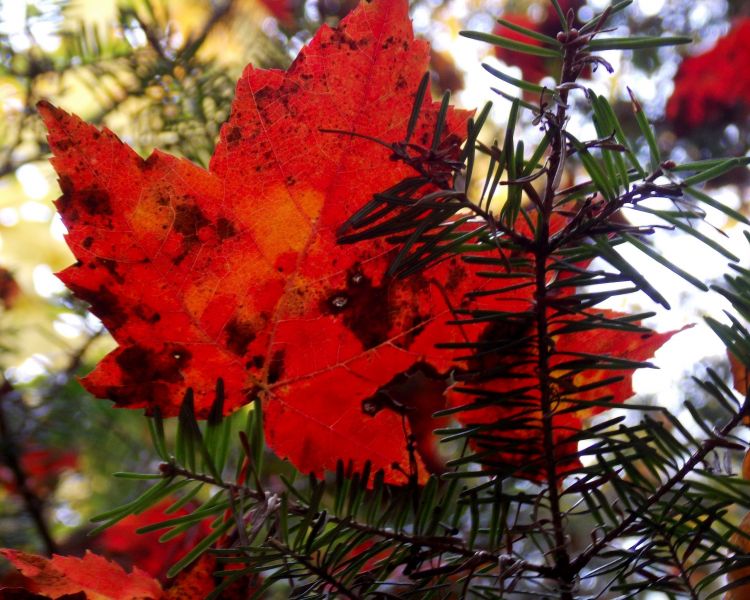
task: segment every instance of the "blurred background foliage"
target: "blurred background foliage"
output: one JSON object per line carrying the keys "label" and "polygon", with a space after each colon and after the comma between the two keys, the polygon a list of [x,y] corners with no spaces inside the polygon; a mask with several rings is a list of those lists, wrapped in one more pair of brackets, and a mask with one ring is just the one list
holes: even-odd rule
{"label": "blurred background foliage", "polygon": [[[53,274],[72,262],[53,203],[58,193],[35,103],[43,98],[113,131],[144,155],[156,147],[207,166],[222,122],[227,119],[236,80],[248,62],[263,68],[285,68],[321,23],[334,24],[354,7],[356,0],[7,0],[0,2],[0,270],[0,353],[4,382],[0,397],[0,545],[36,551],[80,552],[89,517],[121,503],[139,491],[133,481],[110,478],[113,471],[153,471],[157,464],[142,418],[132,411],[118,411],[85,395],[76,380],[114,345],[99,322],[65,290]],[[746,72],[750,47],[739,33],[750,10],[750,2],[710,0],[638,0],[631,10],[620,14],[618,34],[691,34],[697,43],[689,48],[660,48],[636,54],[610,51],[606,56],[616,70],[611,76],[602,67],[590,74],[592,87],[625,115],[631,110],[626,85],[632,87],[656,124],[662,149],[677,160],[745,154],[750,146],[750,77]],[[546,28],[548,5],[520,0],[412,0],[415,31],[432,42],[432,70],[436,93],[451,89],[458,104],[472,108],[491,98],[498,103],[494,133],[501,137],[506,104],[491,88],[516,94],[482,69],[482,61],[513,76],[543,81],[554,65],[528,62],[528,57],[507,55],[458,36],[459,29],[493,30],[496,17]],[[641,391],[653,401],[668,404],[694,355],[726,373],[723,347],[698,326],[681,339],[682,354],[671,344],[663,354],[672,356],[672,371],[642,376]],[[683,283],[669,280],[666,287],[683,311],[656,323],[658,328],[676,327],[722,307],[693,304]],[[734,171],[714,193],[726,203],[748,215],[746,168]],[[710,261],[706,265],[672,234],[666,234],[664,244],[692,262],[707,282],[719,279],[724,266]],[[584,19],[605,7],[605,0],[564,2]],[[114,557],[133,540],[124,539],[99,540]],[[717,214],[711,223],[731,234],[734,223]],[[638,310],[652,309],[637,298],[623,301]],[[532,123],[524,123],[531,140],[540,135]],[[573,184],[578,173],[567,174]]]}

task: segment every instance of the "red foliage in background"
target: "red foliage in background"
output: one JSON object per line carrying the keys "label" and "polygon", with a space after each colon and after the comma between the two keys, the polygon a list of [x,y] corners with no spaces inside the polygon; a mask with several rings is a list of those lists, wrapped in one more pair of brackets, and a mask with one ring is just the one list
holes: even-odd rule
{"label": "red foliage in background", "polygon": [[750,76],[747,71],[747,66],[750,61],[750,17],[736,20],[731,30],[709,51],[683,59],[674,80],[674,90],[666,105],[666,116],[678,134],[686,134],[697,128],[725,124],[746,116],[750,101]]}
{"label": "red foliage in background", "polygon": [[[57,449],[35,448],[24,448],[20,458],[20,466],[25,475],[28,488],[38,497],[43,498],[53,491],[61,474],[67,470],[75,470],[78,465],[77,453],[69,451],[64,451]],[[17,481],[11,469],[4,465],[0,465],[0,486],[10,493],[18,493]]]}
{"label": "red foliage in background", "polygon": [[165,530],[159,530],[141,534],[135,533],[139,529],[169,519],[187,515],[191,512],[184,507],[168,514],[164,512],[179,499],[173,497],[162,501],[140,514],[129,516],[105,530],[91,545],[94,550],[116,561],[125,567],[137,567],[153,576],[164,580],[167,570],[193,548],[198,541],[206,537],[211,532],[208,521],[200,522],[182,535],[160,544],[159,539]]}

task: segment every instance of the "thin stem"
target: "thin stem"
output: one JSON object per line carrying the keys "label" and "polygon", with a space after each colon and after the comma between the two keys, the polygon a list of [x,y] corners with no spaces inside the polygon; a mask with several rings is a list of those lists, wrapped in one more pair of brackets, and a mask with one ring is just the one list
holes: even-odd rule
{"label": "thin stem", "polygon": [[674,473],[666,483],[655,492],[640,506],[635,509],[617,525],[596,542],[592,544],[576,557],[571,566],[576,573],[581,571],[589,561],[601,552],[608,544],[622,535],[644,514],[668,492],[677,484],[684,480],[689,473],[712,451],[720,445],[719,438],[725,437],[740,423],[748,408],[747,403],[745,407],[737,414],[718,432],[718,436],[703,441],[702,445],[693,454],[678,471]]}
{"label": "thin stem", "polygon": [[20,395],[9,382],[5,381],[0,390],[0,432],[2,459],[13,474],[18,494],[24,502],[25,509],[31,518],[48,554],[57,553],[57,546],[44,516],[44,502],[31,488],[27,475],[21,463],[21,453],[13,440],[5,411],[7,403]]}
{"label": "thin stem", "polygon": [[682,579],[689,594],[691,600],[700,600],[699,597],[690,580],[690,575],[686,572],[685,567],[678,555],[677,550],[671,540],[668,537],[664,536],[662,538],[669,550],[673,563],[679,571],[680,578]]}
{"label": "thin stem", "polygon": [[[334,523],[343,523],[352,529],[401,543],[427,547],[436,553],[450,553],[470,559],[462,570],[475,569],[482,564],[502,564],[507,567],[512,564],[521,569],[535,572],[546,577],[554,576],[553,569],[547,566],[530,563],[500,554],[482,550],[470,549],[452,537],[424,536],[402,533],[361,523],[348,518],[342,518],[331,515],[327,518]],[[181,476],[191,480],[200,481],[225,489],[234,495],[241,491],[248,497],[260,501],[266,501],[266,495],[261,491],[227,482],[220,482],[210,475],[195,473],[171,463],[163,463],[159,469],[167,477]],[[289,513],[299,516],[307,515],[309,509],[301,504],[289,502],[288,507]]]}
{"label": "thin stem", "polygon": [[315,564],[306,556],[296,553],[290,548],[274,538],[269,538],[267,541],[270,546],[280,551],[285,555],[290,557],[326,582],[339,593],[345,597],[354,600],[361,598],[350,590],[326,569]]}
{"label": "thin stem", "polygon": [[[567,539],[559,491],[560,476],[556,466],[555,414],[550,361],[554,346],[548,330],[549,322],[547,279],[547,265],[553,251],[553,246],[550,241],[550,221],[553,213],[555,193],[561,181],[566,164],[567,144],[564,134],[567,112],[568,89],[563,84],[560,89],[560,101],[555,115],[547,117],[547,135],[551,137],[550,144],[551,152],[547,168],[548,173],[546,186],[541,201],[541,213],[535,251],[535,323],[537,331],[537,361],[544,456],[544,463],[554,539],[554,571],[560,584],[560,600],[573,600],[572,589],[576,573],[571,568]],[[575,81],[576,75],[574,67],[578,51],[576,45],[565,45],[561,84]]]}

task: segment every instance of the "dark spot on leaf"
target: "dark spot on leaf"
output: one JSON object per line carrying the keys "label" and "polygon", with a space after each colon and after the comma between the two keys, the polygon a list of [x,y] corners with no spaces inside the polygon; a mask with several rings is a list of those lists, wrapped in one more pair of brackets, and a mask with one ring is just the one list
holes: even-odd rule
{"label": "dark spot on leaf", "polygon": [[95,292],[88,292],[82,289],[73,289],[74,293],[87,300],[91,303],[92,312],[103,321],[104,325],[110,330],[114,330],[118,329],[128,322],[129,316],[127,312],[121,304],[118,297],[106,287],[102,285]]}
{"label": "dark spot on leaf", "polygon": [[98,262],[104,267],[114,280],[116,282],[121,285],[125,284],[126,280],[125,279],[118,269],[118,264],[116,261],[109,259],[98,259]]}
{"label": "dark spot on leaf", "polygon": [[362,413],[373,416],[383,409],[390,410],[408,419],[411,435],[404,440],[405,444],[414,446],[431,472],[438,472],[444,469],[436,444],[437,440],[432,430],[441,425],[431,417],[432,414],[444,408],[446,403],[444,393],[448,384],[448,376],[440,373],[431,365],[421,361],[416,363],[406,371],[396,375],[373,395],[362,402]]}
{"label": "dark spot on leaf", "polygon": [[64,152],[65,151],[69,149],[72,144],[70,140],[63,139],[58,141],[53,145],[59,150]]}
{"label": "dark spot on leaf", "polygon": [[131,346],[126,348],[116,356],[116,362],[123,372],[123,383],[140,383],[155,382],[178,383],[184,380],[181,372],[190,363],[192,355],[183,345],[172,343],[165,343],[162,347],[157,349],[140,346]]}
{"label": "dark spot on leaf", "polygon": [[73,202],[80,205],[84,211],[91,215],[112,215],[113,211],[111,205],[109,194],[103,190],[83,190],[74,194]]}
{"label": "dark spot on leaf", "polygon": [[363,413],[373,416],[382,409],[387,408],[399,414],[406,415],[415,410],[410,405],[412,401],[412,397],[430,381],[441,382],[439,387],[442,393],[446,385],[446,377],[440,374],[432,365],[419,361],[407,370],[394,376],[389,382],[379,388],[376,393],[362,401],[362,409]]}
{"label": "dark spot on leaf", "polygon": [[232,222],[222,216],[217,222],[216,227],[218,237],[222,240],[232,237],[236,234],[236,230]]}
{"label": "dark spot on leaf", "polygon": [[[174,266],[179,266],[185,258],[189,255],[194,243],[195,238],[185,238],[181,247],[181,253],[170,260]],[[189,240],[194,240],[191,242],[187,241]]]}
{"label": "dark spot on leaf", "polygon": [[509,317],[491,322],[485,328],[477,341],[474,356],[469,363],[470,370],[472,374],[470,378],[475,382],[479,376],[484,380],[488,378],[514,376],[518,363],[529,359],[529,354],[533,349],[527,337],[532,329],[533,318],[526,314],[520,313],[514,318]]}
{"label": "dark spot on leaf", "polygon": [[256,333],[251,325],[240,321],[233,317],[225,326],[224,331],[226,338],[226,346],[231,352],[239,356],[244,356],[248,347],[256,337]]}
{"label": "dark spot on leaf", "polygon": [[322,303],[321,309],[322,313],[341,317],[345,326],[359,339],[365,349],[373,348],[387,340],[392,323],[391,313],[389,303],[389,279],[385,279],[379,286],[374,286],[371,279],[363,274],[359,266],[355,265],[348,273],[346,289],[332,291]]}
{"label": "dark spot on leaf", "polygon": [[464,269],[454,257],[450,261],[450,266],[445,284],[446,289],[449,291],[455,290],[461,283],[467,274]]}
{"label": "dark spot on leaf", "polygon": [[429,318],[418,313],[411,315],[409,322],[406,327],[406,333],[397,341],[397,345],[401,347],[408,348],[413,343],[415,339],[425,328],[428,319]]}
{"label": "dark spot on leaf", "polygon": [[155,153],[151,153],[147,158],[142,164],[143,170],[148,170],[152,169],[156,167],[158,163],[158,155]]}
{"label": "dark spot on leaf", "polygon": [[407,87],[408,83],[402,75],[399,75],[399,76],[396,82],[395,86],[397,90],[402,90]]}
{"label": "dark spot on leaf", "polygon": [[68,194],[74,192],[74,185],[72,180],[69,176],[65,175],[59,175],[58,182],[61,190],[64,194]]}
{"label": "dark spot on leaf", "polygon": [[349,301],[349,296],[345,293],[338,293],[338,294],[331,296],[328,301],[330,305],[331,312],[335,314],[345,309]]}
{"label": "dark spot on leaf", "polygon": [[268,384],[273,384],[280,380],[283,375],[285,354],[285,350],[277,350],[272,355],[269,363],[267,379]]}
{"label": "dark spot on leaf", "polygon": [[256,355],[251,358],[252,366],[257,369],[261,369],[263,367],[265,360],[264,361],[264,356],[260,355]]}
{"label": "dark spot on leaf", "polygon": [[82,245],[84,248],[89,249],[92,245],[94,241],[94,239],[92,236],[88,236],[83,240]]}
{"label": "dark spot on leaf", "polygon": [[176,231],[184,236],[195,236],[200,229],[210,224],[210,222],[199,208],[193,203],[185,203],[177,206],[175,210],[175,216],[173,226]]}
{"label": "dark spot on leaf", "polygon": [[56,202],[57,209],[71,220],[78,220],[77,209],[80,208],[91,215],[112,215],[113,213],[109,196],[106,191],[96,189],[76,190],[72,180],[66,176],[59,177],[59,184],[63,194]]}
{"label": "dark spot on leaf", "polygon": [[227,135],[226,139],[229,144],[234,144],[242,139],[242,133],[240,127],[234,126]]}
{"label": "dark spot on leaf", "polygon": [[372,398],[369,398],[362,401],[362,412],[366,415],[371,417],[376,415],[382,408],[382,404]]}
{"label": "dark spot on leaf", "polygon": [[134,314],[144,321],[150,324],[154,324],[161,320],[161,316],[158,312],[147,306],[142,304],[136,304],[133,310]]}

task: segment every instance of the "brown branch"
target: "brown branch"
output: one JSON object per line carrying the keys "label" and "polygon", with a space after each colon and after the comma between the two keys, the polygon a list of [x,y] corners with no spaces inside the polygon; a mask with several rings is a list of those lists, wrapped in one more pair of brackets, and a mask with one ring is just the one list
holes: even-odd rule
{"label": "brown branch", "polygon": [[44,502],[34,491],[31,487],[26,473],[21,463],[21,452],[14,442],[6,414],[6,404],[14,400],[20,399],[20,393],[6,380],[0,389],[0,447],[3,461],[13,474],[18,494],[23,501],[25,509],[31,518],[48,554],[56,553],[57,546],[44,516]]}
{"label": "brown branch", "polygon": [[551,359],[554,347],[549,330],[547,275],[548,263],[555,247],[550,238],[550,222],[554,208],[554,200],[564,172],[568,155],[564,129],[567,118],[567,103],[569,86],[564,84],[574,83],[578,73],[575,67],[579,49],[575,36],[570,31],[562,41],[564,50],[561,83],[559,88],[560,100],[555,114],[545,113],[547,135],[550,139],[551,151],[547,167],[547,180],[540,208],[542,213],[534,256],[535,262],[535,314],[537,342],[537,361],[545,470],[554,545],[551,551],[554,557],[554,574],[560,585],[560,600],[573,600],[572,589],[577,572],[571,569],[567,539],[560,499],[559,483],[561,478],[556,465],[555,418],[553,391],[554,380],[551,376]]}
{"label": "brown branch", "polygon": [[267,541],[269,545],[280,551],[285,555],[290,557],[305,567],[312,573],[316,575],[321,579],[329,583],[336,591],[344,596],[353,600],[358,600],[360,597],[350,590],[326,569],[315,564],[307,557],[296,553],[292,549],[273,538],[269,538]]}
{"label": "brown branch", "polygon": [[[501,565],[504,569],[513,566],[513,573],[523,570],[534,572],[545,577],[554,576],[554,570],[548,566],[530,563],[512,556],[481,550],[470,549],[454,537],[410,535],[361,523],[348,518],[329,516],[329,520],[334,523],[342,523],[354,530],[401,543],[427,547],[436,553],[448,553],[457,555],[468,559],[459,570],[476,570],[480,565],[490,564]],[[225,489],[233,494],[243,493],[249,497],[261,502],[266,502],[266,494],[254,489],[226,482],[221,482],[209,475],[195,473],[171,463],[161,463],[160,470],[167,477],[179,476],[213,485]],[[296,503],[289,503],[288,508],[289,513],[299,516],[307,515],[309,508]]]}
{"label": "brown branch", "polygon": [[[6,403],[20,399],[21,395],[7,379],[0,388],[0,451],[2,455],[2,460],[12,472],[19,495],[23,500],[26,511],[33,520],[35,527],[49,554],[57,552],[57,546],[44,516],[44,500],[36,494],[29,484],[28,478],[22,464],[22,454],[14,440],[5,411]],[[58,375],[54,380],[53,385],[46,390],[45,395],[49,398],[55,397],[60,390],[65,386],[76,373],[80,367],[84,356],[95,339],[101,335],[104,330],[98,330],[90,335],[84,342],[71,356],[67,366]]]}
{"label": "brown branch", "polygon": [[719,431],[717,436],[703,441],[702,445],[693,454],[678,471],[673,474],[668,481],[655,492],[640,506],[632,510],[627,517],[602,537],[578,555],[570,566],[576,573],[581,571],[589,562],[593,558],[611,542],[621,536],[633,525],[637,522],[638,518],[646,512],[677,484],[684,480],[689,473],[700,463],[704,460],[709,453],[721,445],[721,438],[726,437],[742,420],[743,416],[747,414],[750,407],[747,402],[744,407]]}

